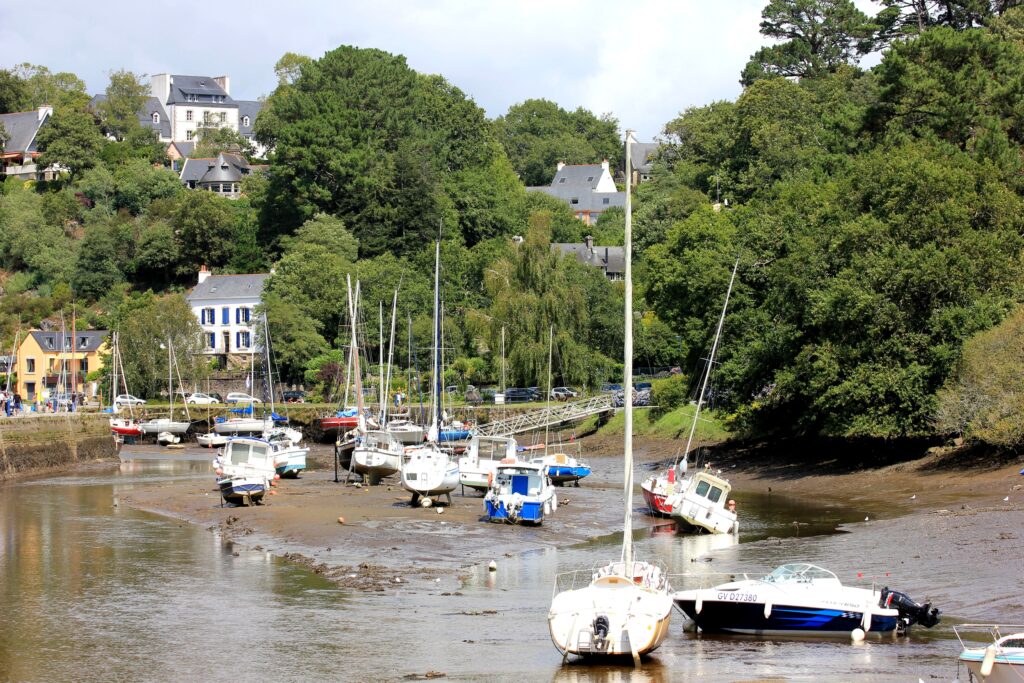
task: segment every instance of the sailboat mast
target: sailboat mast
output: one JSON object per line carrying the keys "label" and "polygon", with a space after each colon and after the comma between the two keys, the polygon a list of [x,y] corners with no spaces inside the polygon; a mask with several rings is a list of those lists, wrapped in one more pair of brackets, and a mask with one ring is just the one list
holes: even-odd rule
{"label": "sailboat mast", "polygon": [[624,287],[625,310],[624,319],[624,445],[624,483],[625,505],[622,557],[625,571],[632,575],[632,515],[633,469],[632,435],[633,423],[632,377],[633,369],[633,318],[631,253],[632,245],[631,174],[631,145],[633,138],[633,132],[627,129],[625,137],[626,158],[625,167],[626,171],[625,194]]}
{"label": "sailboat mast", "polygon": [[384,363],[383,302],[379,300],[379,336],[378,357],[379,363],[378,386],[378,396],[379,404],[378,417],[382,427],[384,422],[385,400]]}
{"label": "sailboat mast", "polygon": [[434,331],[434,350],[432,362],[432,386],[431,390],[432,420],[432,427],[431,432],[439,438],[441,423],[441,394],[442,390],[440,372],[441,338],[439,277],[440,240],[436,244],[435,267]]}
{"label": "sailboat mast", "polygon": [[264,330],[264,346],[267,368],[267,375],[270,407],[272,416],[275,411],[275,405],[273,371],[271,363],[270,343],[269,332],[266,315],[263,316]]}
{"label": "sailboat mast", "polygon": [[353,377],[354,387],[356,394],[356,399],[358,422],[358,430],[365,434],[366,429],[361,378],[361,370],[359,362],[359,357],[356,334],[356,322],[358,314],[358,302],[360,290],[360,284],[357,280],[354,294],[350,299],[350,313],[352,321],[352,327],[351,352],[353,360]]}
{"label": "sailboat mast", "polygon": [[690,431],[683,456],[683,461],[687,463],[690,450],[698,422],[699,415],[701,410],[719,342],[728,304],[738,267],[739,258],[736,259],[732,273],[717,328],[698,398]]}
{"label": "sailboat mast", "polygon": [[546,402],[547,414],[545,422],[545,453],[547,455],[549,438],[549,428],[551,420],[550,409],[550,405],[552,389],[552,368],[553,334],[553,325],[551,325],[549,332],[549,356],[547,384],[548,389]]}
{"label": "sailboat mast", "polygon": [[385,428],[387,419],[387,399],[390,393],[393,360],[395,339],[397,311],[397,304],[398,288],[394,292],[391,316],[391,326],[386,379],[385,384],[384,397],[384,401],[382,409],[382,416],[381,429]]}

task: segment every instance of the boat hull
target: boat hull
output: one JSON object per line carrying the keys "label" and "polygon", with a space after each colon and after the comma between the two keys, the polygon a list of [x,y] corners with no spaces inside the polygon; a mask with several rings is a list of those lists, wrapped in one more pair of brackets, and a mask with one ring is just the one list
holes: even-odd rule
{"label": "boat hull", "polygon": [[989,675],[982,675],[982,669],[987,648],[970,648],[963,651],[959,657],[959,661],[963,663],[973,676],[973,680],[983,683],[1020,683],[1024,678],[1024,653],[995,653]]}
{"label": "boat hull", "polygon": [[207,433],[205,434],[198,434],[196,437],[197,442],[200,446],[207,447],[215,447],[225,445],[229,439],[229,436],[213,433]]}
{"label": "boat hull", "polygon": [[439,450],[430,447],[414,450],[406,456],[407,460],[403,464],[401,470],[402,487],[414,494],[414,498],[450,494],[459,484],[459,473],[458,464],[450,459],[447,454]]}
{"label": "boat hull", "polygon": [[252,418],[242,418],[219,422],[214,425],[214,431],[219,434],[229,435],[261,433],[269,428],[273,426],[272,421]]}
{"label": "boat hull", "polygon": [[570,482],[577,482],[581,479],[591,474],[591,468],[584,466],[548,465],[548,475],[553,484],[562,484]]}
{"label": "boat hull", "polygon": [[642,486],[641,489],[644,499],[648,506],[649,514],[656,517],[667,518],[671,517],[671,505],[668,503],[666,495],[659,494],[649,490],[646,486]]}
{"label": "boat hull", "polygon": [[158,434],[164,432],[180,435],[186,433],[192,423],[179,421],[163,420],[151,420],[153,421],[144,422],[140,425],[144,433],[149,434]]}
{"label": "boat hull", "polygon": [[408,445],[415,445],[424,442],[425,430],[421,427],[416,426],[414,427],[395,429],[388,428],[388,432],[401,443]]}
{"label": "boat hull", "polygon": [[[864,615],[862,611],[846,610],[795,604],[770,604],[769,617],[765,616],[766,604],[761,602],[722,602],[715,600],[704,600],[698,613],[695,599],[676,599],[676,604],[703,632],[760,635],[808,635],[848,637],[853,630],[864,627]],[[899,616],[873,613],[870,622],[870,632],[886,633],[896,630]]]}
{"label": "boat hull", "polygon": [[495,500],[485,499],[485,514],[490,522],[507,522],[538,526],[543,523],[545,513],[543,504],[539,501],[526,501],[512,514],[503,498]]}
{"label": "boat hull", "polygon": [[266,482],[250,477],[227,477],[217,481],[223,499],[227,502],[237,504],[245,502],[259,502],[266,493],[267,486]]}
{"label": "boat hull", "polygon": [[346,431],[358,427],[358,416],[352,416],[350,417],[337,417],[321,418],[319,421],[320,429],[325,433],[333,433],[342,430]]}
{"label": "boat hull", "polygon": [[375,448],[358,447],[353,451],[351,467],[354,471],[363,475],[370,479],[378,479],[386,477],[398,472],[401,466],[401,454]]}
{"label": "boat hull", "polygon": [[300,472],[306,468],[306,457],[308,453],[308,449],[304,448],[294,448],[281,452],[275,454],[274,460],[275,472],[282,477],[296,478]]}
{"label": "boat hull", "polygon": [[121,423],[119,424],[111,423],[111,430],[115,435],[122,436],[137,437],[142,436],[143,432],[142,428],[138,424],[132,423]]}

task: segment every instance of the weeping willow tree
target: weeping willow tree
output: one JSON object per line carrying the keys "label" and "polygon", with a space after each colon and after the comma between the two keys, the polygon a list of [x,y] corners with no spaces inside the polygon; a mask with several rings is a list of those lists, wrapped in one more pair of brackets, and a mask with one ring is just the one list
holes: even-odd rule
{"label": "weeping willow tree", "polygon": [[530,216],[527,234],[512,255],[499,258],[485,271],[483,286],[491,303],[489,309],[472,311],[467,317],[469,325],[482,350],[490,353],[495,369],[500,363],[501,331],[504,326],[507,380],[511,384],[545,386],[548,371],[549,337],[553,328],[554,382],[593,385],[607,379],[614,363],[592,343],[593,331],[591,316],[595,306],[618,298],[613,286],[597,272],[585,272],[586,267],[551,250],[551,215],[544,210]]}

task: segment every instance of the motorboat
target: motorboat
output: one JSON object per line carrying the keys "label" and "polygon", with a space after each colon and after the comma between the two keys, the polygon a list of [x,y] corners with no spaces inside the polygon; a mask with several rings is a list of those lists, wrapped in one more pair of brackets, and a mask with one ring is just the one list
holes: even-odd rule
{"label": "motorboat", "polygon": [[472,430],[464,423],[457,421],[440,428],[438,441],[443,442],[447,442],[462,441],[470,438],[472,434]]}
{"label": "motorboat", "polygon": [[158,433],[156,439],[158,443],[166,445],[171,445],[180,443],[181,439],[180,435],[167,431]]}
{"label": "motorboat", "polygon": [[671,517],[672,507],[668,501],[669,497],[676,493],[677,489],[687,486],[689,482],[684,479],[679,479],[676,474],[677,470],[674,465],[664,472],[654,474],[646,479],[641,484],[641,492],[647,504],[649,515],[666,518]]}
{"label": "motorboat", "polygon": [[223,434],[218,434],[215,432],[199,433],[196,436],[197,443],[201,446],[206,447],[219,447],[225,445],[231,437]]}
{"label": "motorboat", "polygon": [[940,611],[929,604],[917,604],[904,593],[885,588],[881,589],[844,586],[835,574],[814,564],[799,562],[782,565],[761,578],[732,581],[712,587],[675,592],[675,604],[704,632],[764,635],[807,635],[861,637],[868,633],[904,633],[916,623],[929,628],[940,622]]}
{"label": "motorboat", "polygon": [[229,441],[213,462],[217,477],[217,483],[224,501],[230,503],[258,503],[268,491],[275,474],[274,457],[271,444],[265,440],[248,437],[235,437]]}
{"label": "motorboat", "polygon": [[310,449],[301,446],[290,438],[289,432],[294,432],[295,430],[274,429],[264,439],[271,445],[275,472],[281,477],[297,478],[299,473],[306,468],[306,458]]}
{"label": "motorboat", "polygon": [[671,507],[671,516],[682,529],[702,533],[738,533],[738,521],[736,512],[728,504],[731,487],[728,481],[710,472],[708,467],[691,477],[680,489],[665,500]]}
{"label": "motorboat", "polygon": [[263,433],[263,438],[269,441],[280,441],[285,440],[289,441],[293,444],[298,444],[303,440],[304,436],[300,430],[290,427],[279,425],[275,425],[272,429],[268,430]]}
{"label": "motorboat", "polygon": [[517,462],[517,441],[511,437],[487,436],[474,435],[462,456],[458,460],[460,485],[479,491],[486,491],[492,486],[495,470],[499,462]]}
{"label": "motorboat", "polygon": [[[656,564],[634,559],[632,534],[633,496],[633,407],[630,401],[624,407],[624,438],[623,525],[621,556],[595,570],[581,570],[557,576],[547,619],[552,642],[565,660],[571,655],[593,659],[631,656],[635,666],[640,667],[642,657],[658,648],[669,632],[673,604],[671,587],[663,569]],[[633,343],[631,200],[630,177],[627,173],[625,214],[624,273],[624,378],[626,386],[632,385]],[[630,164],[632,133],[628,131],[625,142],[627,169]]]}
{"label": "motorboat", "polygon": [[402,443],[408,445],[415,445],[423,442],[425,435],[425,431],[423,427],[412,422],[406,419],[390,420],[387,425],[387,431]]}
{"label": "motorboat", "polygon": [[542,524],[545,516],[557,509],[557,496],[545,473],[544,466],[532,463],[520,462],[513,459],[508,462],[502,461],[497,464],[493,476],[493,483],[484,497],[485,513],[489,521],[538,525]]}
{"label": "motorboat", "polygon": [[219,434],[228,435],[255,434],[268,431],[274,427],[273,418],[241,417],[228,418],[219,417],[215,418],[214,431]]}
{"label": "motorboat", "polygon": [[[953,627],[963,649],[958,658],[958,663],[964,664],[970,673],[970,680],[980,683],[1019,683],[1024,680],[1024,625],[961,624]],[[987,630],[993,642],[989,646],[975,647],[968,647],[964,642],[965,635],[977,630]]]}
{"label": "motorboat", "polygon": [[530,462],[544,466],[548,476],[554,485],[559,486],[571,482],[578,486],[579,480],[587,476],[592,472],[589,465],[583,462],[576,457],[561,451],[561,447],[552,447],[551,451],[558,448],[559,452],[550,452],[543,456],[532,458]]}
{"label": "motorboat", "polygon": [[369,430],[365,435],[359,439],[352,454],[351,469],[360,474],[371,484],[376,484],[383,478],[398,472],[401,468],[405,446],[389,430]]}
{"label": "motorboat", "polygon": [[459,472],[458,463],[452,454],[440,448],[438,444],[429,441],[423,445],[406,450],[401,467],[402,487],[412,493],[411,505],[421,504],[425,507],[430,506],[436,496],[444,495],[451,504],[450,494],[459,484]]}

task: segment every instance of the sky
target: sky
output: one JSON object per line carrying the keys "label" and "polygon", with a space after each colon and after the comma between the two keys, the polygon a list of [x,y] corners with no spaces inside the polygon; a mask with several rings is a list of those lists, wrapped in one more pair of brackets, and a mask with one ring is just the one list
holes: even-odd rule
{"label": "sky", "polygon": [[[602,0],[412,0],[336,1],[292,0],[198,3],[55,0],[48,2],[0,2],[0,42],[5,45],[0,69],[28,62],[75,73],[86,82],[90,95],[104,91],[112,70],[124,69],[143,75],[165,73],[231,77],[231,96],[251,100],[270,93],[276,85],[273,64],[287,51],[316,58],[341,45],[375,48],[406,56],[408,64],[419,72],[440,74],[472,98],[492,118],[505,113],[511,105],[533,98],[547,98],[570,110],[581,106],[598,114],[611,113],[641,141],[653,139],[681,110],[740,95],[739,74],[750,56],[769,40],[759,34],[760,13],[768,0],[636,0],[627,3]],[[855,0],[864,11],[878,11],[869,0]]]}

